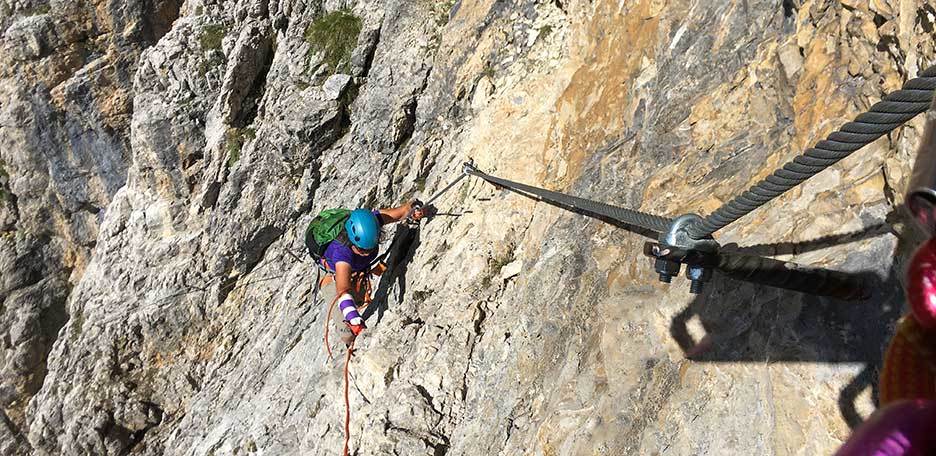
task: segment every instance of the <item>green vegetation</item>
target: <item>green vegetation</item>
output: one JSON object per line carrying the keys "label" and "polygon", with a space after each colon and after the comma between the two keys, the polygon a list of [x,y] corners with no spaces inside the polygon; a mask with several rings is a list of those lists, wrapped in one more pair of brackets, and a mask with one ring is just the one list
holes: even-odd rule
{"label": "green vegetation", "polygon": [[442,0],[433,2],[432,7],[432,11],[437,25],[442,26],[446,25],[450,18],[451,11],[457,1],[454,0]]}
{"label": "green vegetation", "polygon": [[241,149],[246,142],[256,138],[256,133],[254,129],[250,128],[232,128],[227,131],[226,138],[226,147],[229,155],[227,163],[228,167],[233,167],[236,162],[239,161]]}
{"label": "green vegetation", "polygon": [[223,55],[220,51],[213,51],[206,60],[202,60],[199,64],[198,71],[199,77],[204,77],[212,68],[223,65],[225,62]]}
{"label": "green vegetation", "polygon": [[416,191],[420,193],[420,194],[425,191],[426,183],[427,178],[424,176],[417,178],[414,183],[415,183]]}
{"label": "green vegetation", "polygon": [[538,39],[542,39],[544,40],[551,34],[553,29],[552,26],[547,24],[540,28],[538,36]]}
{"label": "green vegetation", "polygon": [[227,27],[222,24],[212,24],[202,28],[199,39],[202,49],[207,50],[213,50],[220,49],[221,47],[222,40],[227,33]]}
{"label": "green vegetation", "polygon": [[24,16],[33,16],[42,15],[50,13],[51,9],[49,4],[44,4],[21,11]]}
{"label": "green vegetation", "polygon": [[221,50],[222,41],[228,32],[228,28],[222,24],[211,24],[202,28],[199,39],[202,49],[208,52],[207,58],[198,63],[198,73],[199,77],[203,77],[213,68],[225,64],[225,59]]}
{"label": "green vegetation", "polygon": [[342,9],[327,14],[313,21],[305,31],[305,39],[311,45],[310,54],[317,53],[322,53],[322,63],[329,67],[331,74],[349,71],[351,54],[356,44],[362,25],[361,19],[353,14],[350,10]]}
{"label": "green vegetation", "polygon": [[514,261],[514,249],[511,248],[504,256],[492,259],[491,259],[489,263],[492,271],[499,274],[502,268]]}
{"label": "green vegetation", "polygon": [[0,159],[0,201],[6,200],[8,197],[8,193],[6,187],[8,184],[9,175],[5,169],[5,163]]}
{"label": "green vegetation", "polygon": [[485,63],[481,73],[482,76],[485,76],[492,80],[494,79],[495,71],[493,65],[490,61],[486,62]]}
{"label": "green vegetation", "polygon": [[488,271],[482,279],[481,284],[484,289],[488,288],[493,284],[493,279],[499,275],[503,267],[515,260],[515,252],[514,248],[509,248],[503,256],[499,256],[495,258],[490,258],[488,261]]}

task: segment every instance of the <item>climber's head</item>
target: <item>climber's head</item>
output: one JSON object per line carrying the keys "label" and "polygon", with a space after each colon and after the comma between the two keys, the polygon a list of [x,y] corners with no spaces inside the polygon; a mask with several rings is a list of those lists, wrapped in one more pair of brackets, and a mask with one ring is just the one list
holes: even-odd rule
{"label": "climber's head", "polygon": [[357,209],[352,211],[345,225],[348,237],[353,246],[363,251],[358,253],[366,254],[370,251],[376,248],[379,242],[380,229],[380,225],[376,215],[371,211],[364,209]]}

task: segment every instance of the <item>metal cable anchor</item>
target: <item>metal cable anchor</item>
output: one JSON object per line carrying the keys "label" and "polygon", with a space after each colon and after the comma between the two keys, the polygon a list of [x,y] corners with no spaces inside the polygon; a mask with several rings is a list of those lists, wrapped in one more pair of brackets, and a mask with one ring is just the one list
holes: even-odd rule
{"label": "metal cable anchor", "polygon": [[648,256],[655,258],[654,268],[659,275],[659,281],[666,283],[670,283],[673,277],[678,275],[683,264],[687,265],[686,276],[690,281],[690,293],[697,294],[701,293],[704,285],[712,277],[712,269],[718,265],[720,245],[711,236],[701,239],[693,239],[688,232],[691,226],[704,220],[697,214],[686,214],[673,219],[666,232],[662,233],[659,239],[659,243],[646,243],[644,253]]}

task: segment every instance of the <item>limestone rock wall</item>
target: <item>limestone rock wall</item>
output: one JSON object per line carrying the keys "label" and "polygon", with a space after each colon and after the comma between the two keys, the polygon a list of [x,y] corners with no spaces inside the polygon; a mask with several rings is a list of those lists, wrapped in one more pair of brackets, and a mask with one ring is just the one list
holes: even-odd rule
{"label": "limestone rock wall", "polygon": [[[343,437],[342,360],[329,360],[322,342],[326,297],[313,297],[314,267],[302,251],[302,230],[318,210],[336,206],[388,206],[442,189],[469,156],[484,170],[504,177],[667,216],[709,212],[934,62],[936,10],[926,1],[669,1],[191,0],[154,2],[1,2],[0,96],[0,257],[3,347],[1,445],[6,454],[340,454]],[[467,179],[437,202],[443,213],[415,230],[396,226],[384,236],[391,258],[351,367],[352,447],[359,454],[820,454],[832,452],[872,410],[877,370],[885,343],[904,305],[899,282],[901,261],[916,240],[901,227],[900,203],[923,123],[917,119],[717,234],[726,248],[847,271],[870,282],[875,295],[865,303],[846,303],[714,277],[701,296],[690,296],[684,279],[661,285],[641,252],[645,237]],[[308,33],[326,19],[342,21],[348,53],[335,58]]]}
{"label": "limestone rock wall", "polygon": [[25,409],[31,396],[39,390],[46,372],[46,358],[58,332],[68,318],[65,303],[72,287],[79,281],[98,238],[98,230],[112,196],[126,183],[130,154],[130,123],[133,97],[132,78],[141,49],[156,42],[178,16],[180,0],[150,2],[66,1],[0,1],[0,278],[0,324],[4,336],[0,354],[0,401],[5,417],[0,428],[6,448],[24,447]]}

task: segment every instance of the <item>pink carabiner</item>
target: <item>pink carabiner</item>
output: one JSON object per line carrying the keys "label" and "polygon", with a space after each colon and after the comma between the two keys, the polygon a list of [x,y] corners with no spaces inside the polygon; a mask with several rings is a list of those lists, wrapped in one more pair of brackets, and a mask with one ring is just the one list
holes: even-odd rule
{"label": "pink carabiner", "polygon": [[917,249],[912,258],[907,273],[907,297],[914,317],[922,327],[929,329],[936,329],[936,238],[932,238]]}

